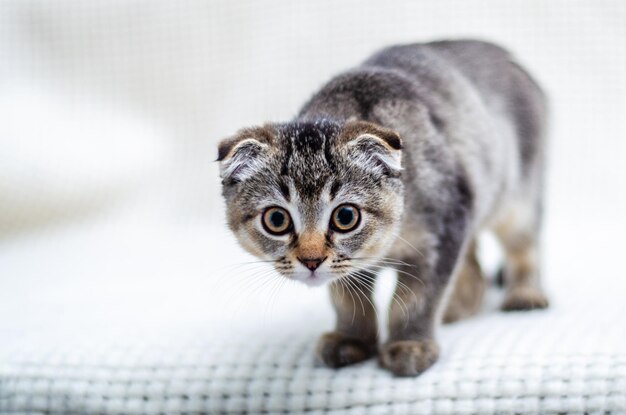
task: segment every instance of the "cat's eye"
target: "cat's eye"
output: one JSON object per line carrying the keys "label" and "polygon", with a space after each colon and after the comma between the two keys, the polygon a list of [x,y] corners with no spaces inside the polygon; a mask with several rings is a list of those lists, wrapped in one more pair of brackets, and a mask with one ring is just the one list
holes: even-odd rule
{"label": "cat's eye", "polygon": [[291,230],[291,219],[289,213],[285,209],[278,207],[271,207],[266,209],[262,217],[262,223],[266,231],[271,234],[276,235],[283,235],[287,233]]}
{"label": "cat's eye", "polygon": [[349,204],[344,204],[337,207],[332,213],[331,226],[334,230],[341,232],[348,232],[356,228],[360,221],[360,213],[358,209],[354,206]]}

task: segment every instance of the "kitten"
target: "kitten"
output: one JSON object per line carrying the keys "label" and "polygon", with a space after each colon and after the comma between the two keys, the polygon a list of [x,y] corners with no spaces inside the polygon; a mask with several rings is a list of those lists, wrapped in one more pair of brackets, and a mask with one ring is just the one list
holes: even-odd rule
{"label": "kitten", "polygon": [[[368,359],[378,353],[380,365],[399,376],[414,376],[424,371],[438,359],[439,347],[434,337],[439,320],[453,321],[477,312],[486,285],[476,255],[476,236],[481,229],[494,230],[506,252],[505,276],[507,291],[503,310],[523,310],[548,307],[539,283],[539,234],[541,223],[545,146],[545,97],[538,86],[504,49],[490,43],[468,40],[395,46],[382,50],[357,67],[335,77],[313,96],[293,121],[246,129],[220,143],[218,156],[229,225],[244,248],[256,256],[273,262],[275,269],[285,277],[312,285],[328,283],[337,318],[336,330],[320,337],[316,357],[329,367],[339,367]],[[377,273],[385,266],[397,268],[398,282],[389,313],[389,338],[379,350],[377,322],[370,292]]]}

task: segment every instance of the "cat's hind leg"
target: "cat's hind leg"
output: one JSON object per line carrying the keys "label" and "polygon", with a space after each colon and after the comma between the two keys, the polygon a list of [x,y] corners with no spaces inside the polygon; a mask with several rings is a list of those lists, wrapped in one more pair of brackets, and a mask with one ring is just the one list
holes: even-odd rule
{"label": "cat's hind leg", "polygon": [[477,256],[477,245],[474,240],[468,246],[463,263],[459,271],[454,287],[447,304],[443,319],[443,323],[451,323],[471,316],[477,313],[481,308],[484,295],[486,288],[486,282],[479,262]]}
{"label": "cat's hind leg", "polygon": [[505,311],[509,311],[539,309],[548,307],[548,300],[541,288],[540,281],[540,260],[539,235],[541,210],[535,205],[529,206],[519,202],[510,209],[495,226],[494,230],[502,245],[505,254],[504,281],[506,292],[506,296],[501,308]]}

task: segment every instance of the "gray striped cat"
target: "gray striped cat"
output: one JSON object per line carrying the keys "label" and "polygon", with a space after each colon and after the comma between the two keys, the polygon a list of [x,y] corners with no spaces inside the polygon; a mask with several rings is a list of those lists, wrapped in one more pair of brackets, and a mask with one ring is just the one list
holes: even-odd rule
{"label": "gray striped cat", "polygon": [[[477,232],[492,229],[504,246],[506,295],[502,310],[523,310],[546,307],[548,303],[539,283],[540,252],[539,247],[545,155],[545,97],[538,86],[503,48],[484,42],[468,40],[394,46],[380,51],[355,68],[336,76],[311,98],[293,121],[246,129],[220,143],[218,156],[229,225],[246,251],[271,262],[282,276],[311,285],[328,283],[337,318],[335,330],[322,336],[317,347],[317,359],[333,368],[360,362],[377,354],[381,366],[402,377],[422,373],[436,361],[440,352],[434,333],[440,321],[450,322],[477,312],[486,286],[476,254]],[[389,313],[389,339],[379,348],[377,320],[371,295],[377,273],[386,266],[397,269],[398,281]]]}

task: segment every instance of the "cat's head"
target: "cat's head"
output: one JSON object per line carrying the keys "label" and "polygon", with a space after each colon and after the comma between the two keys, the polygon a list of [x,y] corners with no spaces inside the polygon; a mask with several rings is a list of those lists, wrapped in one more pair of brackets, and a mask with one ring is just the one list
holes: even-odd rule
{"label": "cat's head", "polygon": [[273,262],[275,269],[288,278],[301,281],[309,285],[317,285],[340,278],[375,262],[385,254],[398,230],[403,210],[403,188],[401,180],[401,138],[393,131],[365,121],[349,121],[344,123],[318,121],[275,124],[242,130],[234,137],[224,140],[220,143],[218,156],[229,225],[243,247],[257,257]]}

